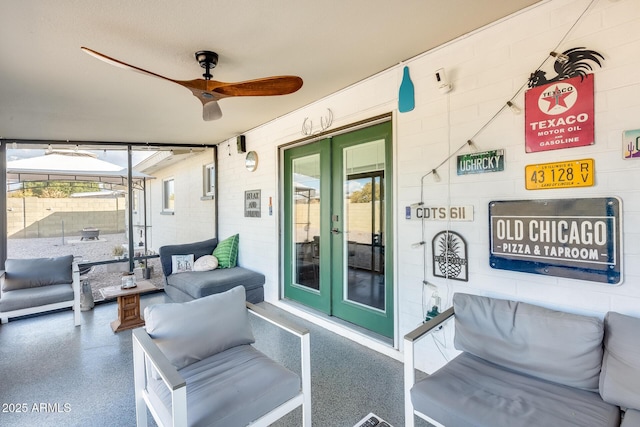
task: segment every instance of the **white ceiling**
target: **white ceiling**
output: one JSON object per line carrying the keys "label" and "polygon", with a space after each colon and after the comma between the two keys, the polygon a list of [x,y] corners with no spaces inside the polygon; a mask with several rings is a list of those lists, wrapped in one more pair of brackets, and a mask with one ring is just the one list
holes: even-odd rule
{"label": "white ceiling", "polygon": [[[455,38],[537,2],[532,0],[252,0],[3,0],[0,9],[0,138],[29,140],[112,141],[191,144],[217,143],[294,110]],[[305,81],[302,90],[287,96],[227,98],[220,101],[224,118],[210,122],[202,121],[202,105],[188,90],[172,83],[108,65],[82,52],[80,46],[85,46],[125,62],[173,79],[186,80],[201,78],[203,71],[195,60],[194,51],[213,50],[219,54],[219,63],[213,72],[214,80],[232,82],[276,75],[299,75]]]}

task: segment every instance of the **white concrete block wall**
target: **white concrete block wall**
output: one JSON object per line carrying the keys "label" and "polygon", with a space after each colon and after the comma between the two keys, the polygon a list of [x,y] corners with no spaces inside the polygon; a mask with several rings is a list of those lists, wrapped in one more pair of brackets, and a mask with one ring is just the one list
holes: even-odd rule
{"label": "white concrete block wall", "polygon": [[[306,116],[316,124],[329,107],[334,113],[334,128],[384,113],[393,112],[395,134],[394,147],[394,184],[396,276],[399,349],[402,336],[422,321],[423,309],[420,303],[424,270],[428,280],[437,285],[445,306],[450,305],[453,292],[460,291],[524,300],[581,313],[600,315],[611,309],[640,316],[640,264],[636,260],[638,254],[640,197],[640,160],[622,160],[622,130],[640,128],[640,32],[640,2],[633,0],[595,0],[550,0],[454,41],[256,129],[246,131],[247,149],[256,151],[260,157],[257,171],[249,173],[244,167],[244,155],[237,154],[234,140],[220,144],[219,179],[220,237],[240,233],[240,263],[267,275],[266,300],[277,301],[280,291],[280,187],[278,147],[301,138],[300,129]],[[623,200],[624,254],[624,283],[620,286],[492,269],[489,265],[488,204],[492,200],[581,198],[616,195]],[[506,149],[506,166],[504,172],[456,176],[455,156],[438,169],[441,183],[426,177],[423,189],[420,178],[462,146],[520,89],[590,4],[586,14],[559,46],[560,51],[580,46],[598,51],[606,57],[602,68],[595,67],[595,115],[596,143],[592,146],[526,154],[524,148],[524,117],[505,110],[473,140],[481,150]],[[584,188],[527,191],[524,185],[524,167],[528,164],[594,157],[596,164],[596,186]],[[432,277],[430,241],[437,232],[449,228],[460,233],[467,241],[469,253],[469,283]],[[412,248],[412,244],[421,240],[421,223],[404,219],[404,206],[419,201],[422,192],[429,205],[473,204],[476,218],[470,223],[426,222],[426,261],[422,249]],[[416,108],[409,113],[397,114],[397,93],[403,66],[408,64],[416,90]],[[244,190],[262,189],[262,218],[243,218]],[[429,372],[441,364],[444,358],[432,342],[420,346],[421,367]],[[433,72],[443,66],[455,89],[444,96],[435,87]],[[542,68],[554,76],[551,59]],[[273,216],[268,215],[268,198],[273,197]],[[523,109],[524,91],[514,101]],[[454,353],[450,346],[443,351]]]}
{"label": "white concrete block wall", "polygon": [[[203,167],[213,162],[212,150],[207,150],[201,153],[197,153],[159,171],[152,173],[155,179],[148,181],[148,196],[150,233],[153,237],[149,248],[157,251],[162,245],[193,242],[215,237],[215,200],[201,200],[203,193]],[[174,215],[162,215],[162,194],[163,180],[171,177],[175,178],[175,208]]]}

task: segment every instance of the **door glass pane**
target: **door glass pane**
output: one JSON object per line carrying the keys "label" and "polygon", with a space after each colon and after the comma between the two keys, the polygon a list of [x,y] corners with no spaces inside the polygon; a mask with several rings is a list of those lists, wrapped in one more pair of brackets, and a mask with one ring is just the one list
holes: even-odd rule
{"label": "door glass pane", "polygon": [[320,190],[320,154],[314,154],[292,160],[293,182],[293,207],[292,211],[293,219],[293,243],[295,247],[294,270],[295,284],[319,291],[320,279]]}
{"label": "door glass pane", "polygon": [[384,140],[378,140],[344,149],[344,194],[344,231],[343,235],[344,261],[344,277],[346,283],[343,299],[384,311],[386,301],[384,270],[384,188],[385,148]]}

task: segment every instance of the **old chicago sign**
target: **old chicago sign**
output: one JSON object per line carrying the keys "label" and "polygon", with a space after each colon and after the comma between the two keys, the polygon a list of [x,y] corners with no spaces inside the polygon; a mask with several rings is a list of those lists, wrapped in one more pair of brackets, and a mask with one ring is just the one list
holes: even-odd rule
{"label": "old chicago sign", "polygon": [[504,149],[483,152],[466,154],[457,156],[457,175],[475,174],[479,173],[503,171],[504,169]]}
{"label": "old chicago sign", "polygon": [[495,268],[614,284],[620,284],[622,280],[622,246],[621,201],[614,197],[598,198],[543,200],[495,201],[489,203],[490,252],[490,266]]}
{"label": "old chicago sign", "polygon": [[527,165],[525,168],[525,185],[527,190],[581,187],[594,186],[594,159],[577,160],[539,164]]}

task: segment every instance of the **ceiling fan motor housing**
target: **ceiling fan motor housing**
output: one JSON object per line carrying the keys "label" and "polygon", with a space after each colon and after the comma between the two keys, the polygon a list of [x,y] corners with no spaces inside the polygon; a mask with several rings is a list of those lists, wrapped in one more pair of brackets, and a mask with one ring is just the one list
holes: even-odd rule
{"label": "ceiling fan motor housing", "polygon": [[204,51],[199,51],[195,53],[195,57],[198,62],[203,69],[204,67],[206,71],[203,75],[204,78],[208,80],[212,78],[212,74],[210,72],[211,69],[215,68],[218,62],[218,54],[214,52],[210,51],[202,50]]}

